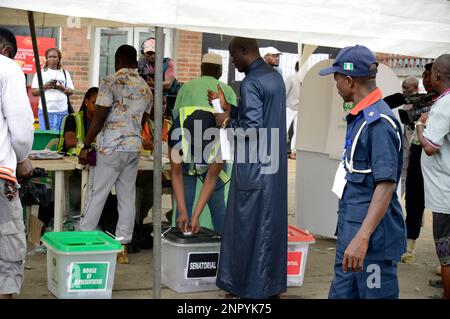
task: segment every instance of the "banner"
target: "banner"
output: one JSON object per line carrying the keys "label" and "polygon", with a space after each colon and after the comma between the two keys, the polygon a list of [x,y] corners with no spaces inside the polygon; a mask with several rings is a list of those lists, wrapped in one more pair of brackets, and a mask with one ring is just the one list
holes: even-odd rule
{"label": "banner", "polygon": [[[19,64],[25,74],[32,74],[36,73],[35,61],[34,57],[32,41],[31,36],[16,36],[16,38],[18,49],[17,53],[15,57],[15,61]],[[39,56],[41,68],[45,65],[45,51],[51,48],[56,47],[56,38],[37,37],[37,40]]]}

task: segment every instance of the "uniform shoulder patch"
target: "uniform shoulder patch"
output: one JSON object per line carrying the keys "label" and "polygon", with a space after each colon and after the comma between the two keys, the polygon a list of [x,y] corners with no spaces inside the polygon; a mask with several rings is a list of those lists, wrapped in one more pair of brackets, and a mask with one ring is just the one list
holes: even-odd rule
{"label": "uniform shoulder patch", "polygon": [[370,106],[363,110],[364,118],[367,124],[369,124],[378,120],[381,118],[380,112],[376,106],[375,104],[371,106]]}

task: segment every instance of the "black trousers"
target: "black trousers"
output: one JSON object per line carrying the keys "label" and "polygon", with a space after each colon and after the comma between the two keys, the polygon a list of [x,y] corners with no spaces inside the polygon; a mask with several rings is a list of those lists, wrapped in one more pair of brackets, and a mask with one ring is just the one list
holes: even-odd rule
{"label": "black trousers", "polygon": [[407,236],[408,239],[416,239],[419,237],[425,205],[424,198],[424,183],[421,168],[421,159],[422,147],[419,145],[411,144],[409,162],[407,169],[405,199],[406,216]]}

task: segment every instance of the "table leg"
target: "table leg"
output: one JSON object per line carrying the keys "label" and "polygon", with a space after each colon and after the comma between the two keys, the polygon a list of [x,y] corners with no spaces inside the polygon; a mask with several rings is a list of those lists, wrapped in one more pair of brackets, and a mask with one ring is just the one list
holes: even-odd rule
{"label": "table leg", "polygon": [[54,203],[54,232],[58,232],[62,231],[62,225],[63,221],[62,221],[64,213],[64,193],[65,189],[64,184],[64,171],[55,171],[55,188],[54,192],[55,196]]}
{"label": "table leg", "polygon": [[81,183],[81,199],[80,214],[83,215],[84,211],[84,205],[86,196],[87,188],[88,188],[89,174],[90,170],[88,169],[82,169],[81,172],[82,176]]}

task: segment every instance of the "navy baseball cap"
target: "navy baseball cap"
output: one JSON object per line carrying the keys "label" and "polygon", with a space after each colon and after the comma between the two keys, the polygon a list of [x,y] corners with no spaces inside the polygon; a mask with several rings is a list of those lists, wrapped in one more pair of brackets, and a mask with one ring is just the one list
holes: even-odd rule
{"label": "navy baseball cap", "polygon": [[360,77],[364,77],[375,76],[377,71],[373,69],[371,70],[371,65],[375,63],[378,67],[378,64],[374,55],[368,48],[364,46],[356,45],[357,46],[346,47],[341,49],[338,54],[332,66],[328,68],[323,69],[319,71],[319,75],[322,76],[334,73],[337,73],[357,78]]}

